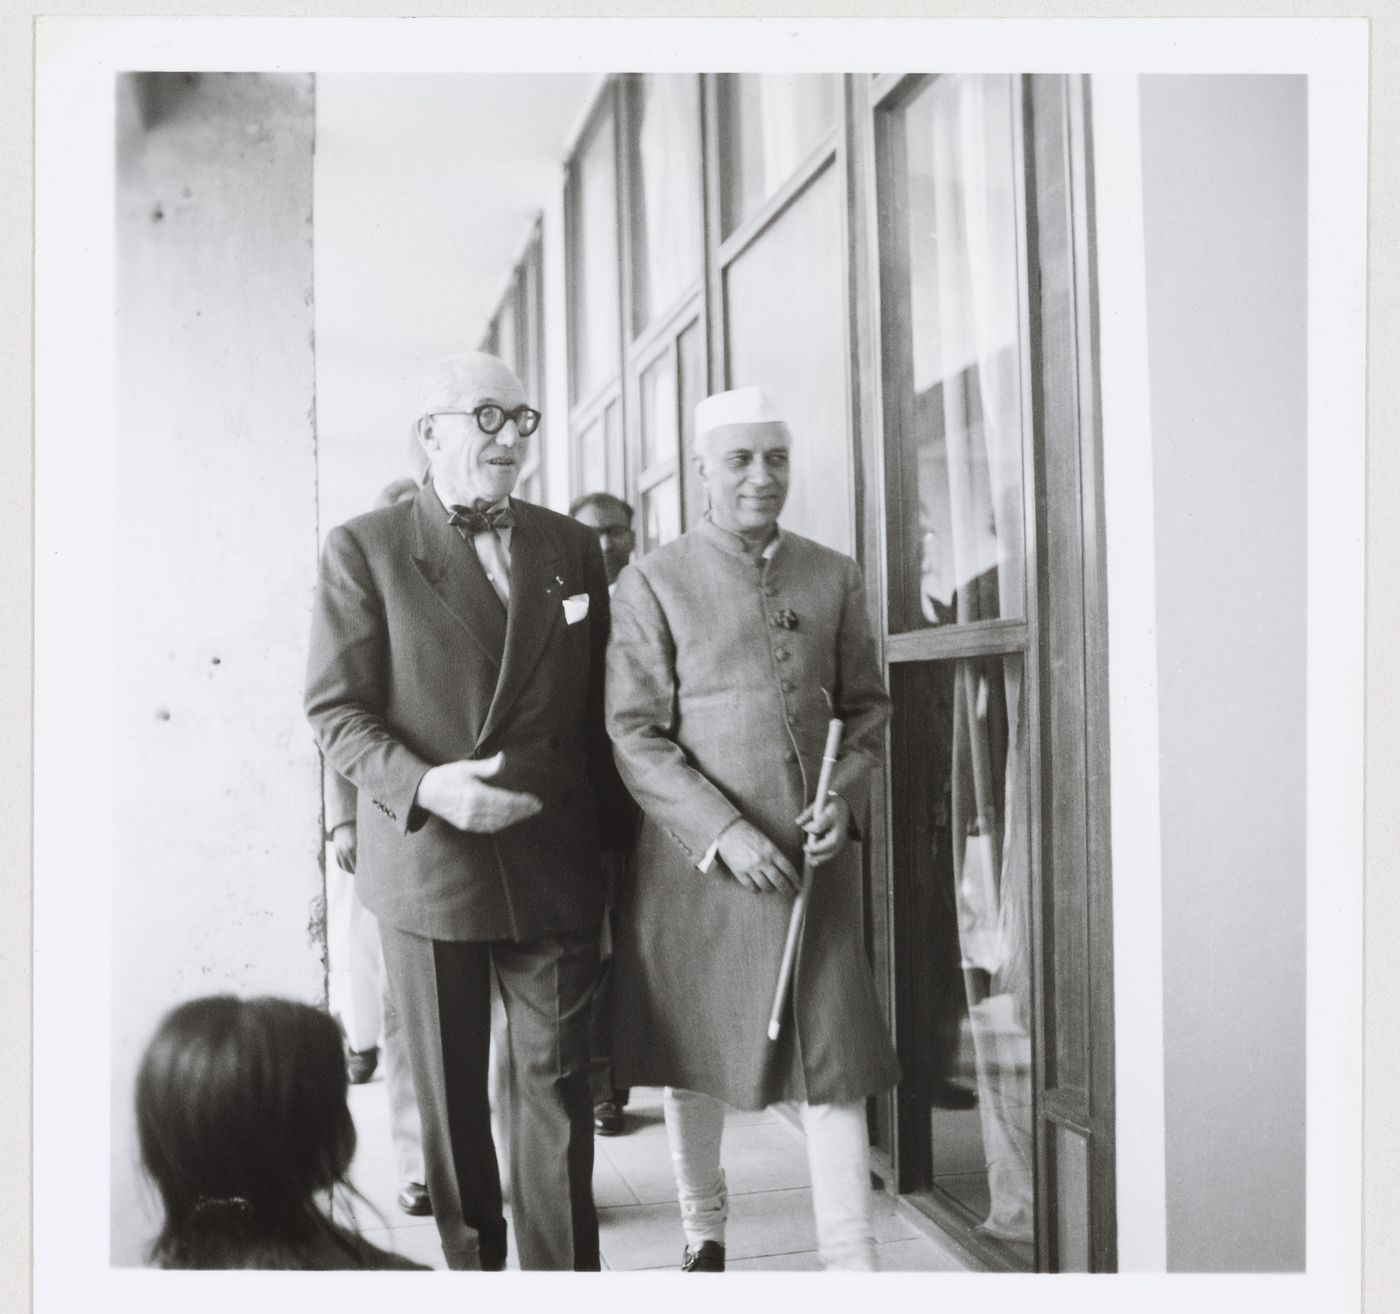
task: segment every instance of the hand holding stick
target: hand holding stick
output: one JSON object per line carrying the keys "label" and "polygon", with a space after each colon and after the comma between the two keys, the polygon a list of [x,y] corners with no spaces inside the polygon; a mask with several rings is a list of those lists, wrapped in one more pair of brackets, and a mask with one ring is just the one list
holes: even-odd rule
{"label": "hand holding stick", "polygon": [[[781,1019],[788,997],[795,960],[813,877],[813,867],[809,858],[804,858],[802,884],[793,904],[767,1032],[769,1041],[776,1041],[780,1033]],[[825,806],[834,766],[838,758],[843,730],[843,722],[834,718],[829,721],[826,741],[813,806],[814,817],[819,815]]]}

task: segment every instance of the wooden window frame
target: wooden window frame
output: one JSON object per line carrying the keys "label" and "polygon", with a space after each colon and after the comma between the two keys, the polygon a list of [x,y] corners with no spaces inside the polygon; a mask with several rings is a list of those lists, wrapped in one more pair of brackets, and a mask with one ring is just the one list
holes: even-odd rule
{"label": "wooden window frame", "polygon": [[[627,493],[626,456],[629,410],[623,380],[625,349],[631,300],[627,247],[621,236],[621,217],[625,212],[626,163],[622,146],[622,98],[617,74],[606,81],[571,152],[566,171],[565,206],[566,314],[568,318],[569,476],[571,499],[599,489],[582,488],[581,438],[586,429],[614,403],[621,407],[622,444],[609,444],[605,455],[606,491]],[[580,163],[599,133],[611,131],[616,211],[619,221],[614,230],[619,278],[617,305],[619,354],[613,368],[605,372],[587,395],[581,395],[578,355],[581,327],[577,321],[581,255]]]}
{"label": "wooden window frame", "polygon": [[[1106,614],[1100,425],[1097,410],[1095,294],[1086,79],[1055,76],[1016,77],[1019,294],[1022,320],[1023,486],[1027,590],[1024,618],[890,634],[886,556],[891,515],[881,477],[866,481],[861,498],[867,516],[861,537],[884,661],[923,662],[977,655],[1024,654],[1028,725],[1027,787],[1033,801],[1030,831],[1036,1169],[1036,1268],[1057,1269],[1054,1167],[1048,1146],[1057,1125],[1090,1138],[1089,1267],[1098,1272],[1116,1268],[1116,1201],[1114,1167],[1111,894],[1108,813]],[[1081,1099],[1053,1088],[1042,1094],[1053,1003],[1040,950],[1046,934],[1047,898],[1042,806],[1047,806],[1045,699],[1050,670],[1041,640],[1043,572],[1039,549],[1049,494],[1042,480],[1046,406],[1052,404],[1061,442],[1075,448],[1081,480],[1072,506],[1083,522],[1076,544],[1083,581],[1084,715],[1087,940],[1096,962],[1083,972],[1091,1075]],[[865,184],[864,204],[851,207],[853,241],[852,319],[860,340],[852,351],[852,377],[872,383],[858,399],[861,467],[885,470],[884,370],[881,248],[898,217],[881,212],[879,191],[895,162],[883,157],[877,118],[908,103],[935,75],[882,75],[853,82],[854,108],[847,121],[857,187]],[[911,1157],[927,1150],[928,1128],[920,1133],[910,1099],[897,1091],[888,1098],[892,1146],[874,1157],[890,1185],[955,1236],[988,1268],[1011,1268],[1010,1256],[972,1231],[973,1217],[949,1199],[911,1190]],[[901,943],[900,897],[893,871],[893,802],[886,772],[874,800],[872,845],[883,844],[884,869],[872,896],[889,900],[883,918],[891,930],[890,978],[884,983],[897,1039],[918,1024],[899,1007],[910,994],[903,964],[916,947]],[[1047,367],[1044,353],[1042,262],[1063,261],[1073,293],[1070,347],[1073,369]],[[1048,168],[1062,172],[1065,203],[1052,215],[1039,211]],[[1064,308],[1055,307],[1057,331],[1063,328]]]}

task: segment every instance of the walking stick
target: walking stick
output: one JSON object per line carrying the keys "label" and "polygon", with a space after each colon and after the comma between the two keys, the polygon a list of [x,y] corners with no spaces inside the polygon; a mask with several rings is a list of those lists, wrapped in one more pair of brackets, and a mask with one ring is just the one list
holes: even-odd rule
{"label": "walking stick", "polygon": [[[801,888],[793,903],[767,1033],[769,1041],[776,1041],[780,1035],[781,1019],[788,997],[797,950],[813,879],[813,869],[810,859],[804,856]],[[834,718],[829,721],[826,741],[813,806],[814,819],[824,810],[833,769],[839,754],[843,728],[843,722]]]}

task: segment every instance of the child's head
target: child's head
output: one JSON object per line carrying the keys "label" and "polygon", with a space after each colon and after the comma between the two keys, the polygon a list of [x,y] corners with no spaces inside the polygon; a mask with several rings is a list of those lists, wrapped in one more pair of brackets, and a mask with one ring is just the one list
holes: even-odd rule
{"label": "child's head", "polygon": [[142,1159],[165,1204],[165,1226],[153,1249],[158,1260],[178,1266],[217,1266],[221,1252],[245,1239],[250,1246],[293,1242],[306,1236],[320,1215],[314,1196],[343,1181],[355,1147],[355,1132],[346,1101],[347,1079],[339,1030],[327,1013],[286,999],[217,996],[187,1002],[167,1015],[147,1049],[136,1082],[136,1110]]}

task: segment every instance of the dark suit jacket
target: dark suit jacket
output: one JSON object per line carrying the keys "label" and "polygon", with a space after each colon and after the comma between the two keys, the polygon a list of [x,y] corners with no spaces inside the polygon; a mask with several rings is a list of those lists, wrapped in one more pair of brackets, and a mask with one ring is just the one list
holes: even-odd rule
{"label": "dark suit jacket", "polygon": [[[609,621],[607,577],[595,534],[568,517],[514,499],[508,622],[470,543],[460,538],[430,485],[411,501],[376,510],[332,530],[324,545],[312,624],[305,707],[326,760],[358,789],[357,889],[364,904],[386,924],[412,933],[443,940],[533,939],[555,932],[598,928],[603,909],[599,860],[600,838],[620,847],[624,793],[617,778],[602,721],[603,656]],[[540,814],[493,835],[461,832],[413,802],[420,779],[431,766],[456,760],[490,758],[500,750],[505,759],[495,783],[532,792],[545,804]],[[563,599],[588,594],[587,617],[567,624]]]}

